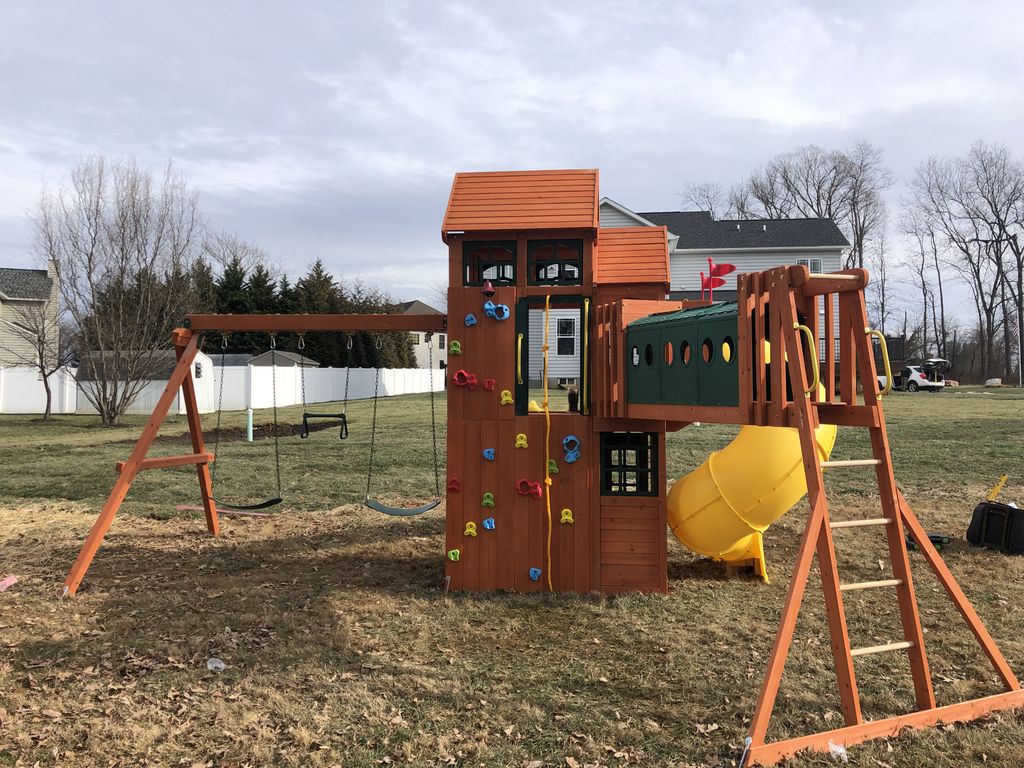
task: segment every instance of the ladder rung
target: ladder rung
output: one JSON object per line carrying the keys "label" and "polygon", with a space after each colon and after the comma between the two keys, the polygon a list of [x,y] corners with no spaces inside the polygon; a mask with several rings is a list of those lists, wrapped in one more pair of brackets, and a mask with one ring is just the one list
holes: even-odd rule
{"label": "ladder rung", "polygon": [[888,644],[859,648],[854,648],[849,651],[852,657],[875,654],[884,652],[909,649],[916,644],[912,641],[902,641]]}
{"label": "ladder rung", "polygon": [[851,467],[870,466],[877,466],[881,464],[881,461],[877,459],[861,459],[857,460],[847,460],[825,461],[821,462],[821,468],[827,468]]}
{"label": "ladder rung", "polygon": [[883,580],[859,582],[840,584],[840,591],[849,591],[865,589],[898,586],[904,582],[900,579]]}
{"label": "ladder rung", "polygon": [[850,281],[860,280],[860,277],[856,275],[844,274],[820,273],[809,273],[808,278],[812,280],[818,279],[825,280]]}
{"label": "ladder rung", "polygon": [[860,519],[852,520],[830,522],[830,527],[833,529],[880,525],[886,525],[892,523],[892,518],[885,517],[881,518]]}

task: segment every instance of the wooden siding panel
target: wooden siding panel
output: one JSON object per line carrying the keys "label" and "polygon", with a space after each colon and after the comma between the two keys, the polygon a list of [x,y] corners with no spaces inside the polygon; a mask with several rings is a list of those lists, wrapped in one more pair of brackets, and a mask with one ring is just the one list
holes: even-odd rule
{"label": "wooden siding panel", "polygon": [[635,226],[599,230],[594,269],[594,284],[654,283],[667,286],[670,280],[667,232],[666,227],[652,227]]}

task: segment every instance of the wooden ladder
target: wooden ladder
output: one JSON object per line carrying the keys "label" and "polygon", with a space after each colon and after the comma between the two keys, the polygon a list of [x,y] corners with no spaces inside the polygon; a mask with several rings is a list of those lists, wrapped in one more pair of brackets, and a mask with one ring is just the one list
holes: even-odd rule
{"label": "wooden ladder", "polygon": [[[1024,693],[1014,674],[896,486],[878,384],[862,286],[839,294],[840,369],[839,384],[842,403],[835,403],[831,394],[822,398],[815,383],[817,350],[808,350],[803,344],[797,309],[798,285],[807,283],[807,274],[789,272],[790,278],[772,282],[770,323],[781,325],[771,330],[784,344],[793,395],[789,419],[799,431],[810,511],[741,765],[772,764],[803,749],[827,751],[831,745],[847,745],[874,738],[894,735],[906,727],[925,727],[936,723],[969,720],[991,711],[1024,705]],[[766,735],[814,556],[818,559],[844,726],[833,730],[777,742],[766,742]],[[996,670],[1008,692],[948,706],[936,705],[908,556],[906,533],[910,534]],[[874,721],[864,721],[854,666],[854,658],[886,652],[906,652],[916,699],[916,712]],[[850,646],[843,594],[864,589],[894,589],[904,638],[880,645],[855,648]],[[892,578],[874,581],[842,582],[839,575],[833,532],[883,526],[886,535]],[[832,521],[823,480],[823,469],[870,468],[874,468],[881,502],[881,517]],[[870,430],[871,459],[821,461],[814,429],[832,420]],[[804,319],[818,312],[816,300],[801,307]],[[858,377],[863,390],[864,406],[856,405]],[[826,313],[831,316],[833,296],[825,293]],[[831,374],[825,378],[827,386],[834,386]],[[816,330],[807,335],[817,339]]]}

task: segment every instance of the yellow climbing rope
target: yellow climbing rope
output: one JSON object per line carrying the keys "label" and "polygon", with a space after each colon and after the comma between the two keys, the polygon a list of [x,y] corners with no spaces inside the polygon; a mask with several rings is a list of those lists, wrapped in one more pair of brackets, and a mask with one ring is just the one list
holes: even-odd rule
{"label": "yellow climbing rope", "polygon": [[549,339],[549,323],[551,296],[547,295],[545,299],[543,355],[543,408],[545,416],[545,454],[544,458],[545,474],[545,497],[547,521],[546,568],[547,582],[549,591],[553,591],[551,571],[552,571],[551,550],[552,526],[550,489],[552,484],[550,469],[550,438],[551,426],[549,404],[548,369]]}

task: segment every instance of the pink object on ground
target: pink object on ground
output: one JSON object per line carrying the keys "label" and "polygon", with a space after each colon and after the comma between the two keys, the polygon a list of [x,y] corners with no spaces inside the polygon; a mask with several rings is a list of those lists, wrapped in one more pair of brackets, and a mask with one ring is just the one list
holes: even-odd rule
{"label": "pink object on ground", "polygon": [[0,580],[0,593],[5,591],[14,585],[19,581],[18,577],[12,575]]}

